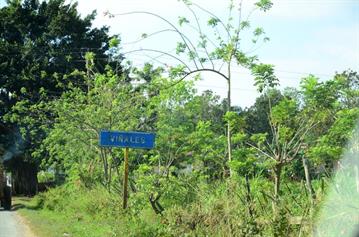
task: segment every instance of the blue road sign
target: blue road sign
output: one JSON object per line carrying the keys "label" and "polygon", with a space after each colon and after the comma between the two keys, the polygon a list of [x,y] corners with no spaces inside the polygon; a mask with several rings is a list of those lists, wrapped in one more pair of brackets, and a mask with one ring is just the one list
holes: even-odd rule
{"label": "blue road sign", "polygon": [[150,149],[154,147],[155,139],[155,134],[153,133],[134,132],[114,131],[101,131],[100,134],[100,146],[109,147],[120,147],[137,148]]}

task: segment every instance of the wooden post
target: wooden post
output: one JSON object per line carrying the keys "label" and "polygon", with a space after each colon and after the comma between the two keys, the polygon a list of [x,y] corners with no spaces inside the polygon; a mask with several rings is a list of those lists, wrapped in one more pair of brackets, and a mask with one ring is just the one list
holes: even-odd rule
{"label": "wooden post", "polygon": [[314,202],[316,198],[316,195],[311,183],[311,179],[309,167],[308,161],[303,155],[302,160],[302,161],[304,169],[305,176],[306,182],[306,186],[309,192],[311,200],[311,202],[314,206]]}
{"label": "wooden post", "polygon": [[124,150],[124,174],[123,191],[123,209],[125,209],[127,208],[128,192],[128,176],[129,172],[128,161],[128,157],[129,149],[127,146]]}

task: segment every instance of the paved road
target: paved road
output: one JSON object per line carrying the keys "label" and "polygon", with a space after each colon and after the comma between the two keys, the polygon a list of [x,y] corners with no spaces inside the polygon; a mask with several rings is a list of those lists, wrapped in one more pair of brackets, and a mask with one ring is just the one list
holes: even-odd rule
{"label": "paved road", "polygon": [[28,229],[22,222],[20,218],[16,213],[16,211],[5,211],[4,209],[0,208],[0,237],[30,237],[29,232],[28,234]]}

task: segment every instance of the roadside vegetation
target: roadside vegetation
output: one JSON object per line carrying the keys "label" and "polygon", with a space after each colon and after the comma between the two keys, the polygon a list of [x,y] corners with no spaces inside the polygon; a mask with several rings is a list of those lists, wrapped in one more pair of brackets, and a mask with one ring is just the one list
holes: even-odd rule
{"label": "roadside vegetation", "polygon": [[[359,73],[349,70],[334,74],[332,79],[323,81],[313,75],[302,78],[299,88],[278,89],[279,80],[274,74],[274,65],[261,63],[256,55],[244,53],[239,46],[241,32],[249,29],[253,30],[253,44],[268,40],[261,28],[251,28],[248,21],[240,21],[238,27],[231,17],[226,24],[211,14],[206,25],[215,32],[225,31],[228,36],[222,40],[221,35],[208,36],[199,30],[198,47],[193,48],[188,40],[178,30],[190,23],[189,19],[180,16],[177,31],[184,41],[177,43],[177,57],[185,56],[190,64],[180,64],[164,68],[148,61],[141,69],[125,62],[125,55],[121,51],[121,42],[118,36],[109,36],[107,28],[90,28],[95,13],[81,20],[74,5],[66,4],[61,0],[40,3],[33,1],[11,1],[0,10],[0,19],[16,19],[0,26],[0,65],[3,77],[0,86],[1,142],[0,151],[7,169],[14,173],[14,193],[32,195],[38,191],[38,180],[42,181],[44,190],[29,201],[17,199],[19,211],[30,220],[39,236],[312,236],[319,210],[330,187],[334,170],[343,168],[339,160],[352,136],[359,113]],[[190,78],[193,73],[204,71],[220,74],[223,67],[215,68],[213,62],[218,60],[229,67],[223,76],[230,88],[234,81],[231,75],[231,66],[235,64],[251,71],[260,95],[253,106],[246,108],[231,105],[230,89],[227,98],[222,99],[210,90],[198,94],[193,83],[201,77]],[[156,133],[156,147],[150,150],[130,149],[129,165],[129,201],[127,209],[122,209],[124,152],[119,148],[106,148],[99,146],[100,130],[137,131]],[[356,175],[357,164],[346,166],[353,181],[349,189],[358,192],[359,179]],[[254,5],[256,10],[266,12],[272,7],[271,1],[261,0]],[[203,10],[200,6],[183,1],[189,9]],[[20,29],[27,29],[24,23],[32,25],[30,33],[25,33]],[[218,40],[215,48],[207,47],[212,40]],[[7,60],[9,54],[19,56],[18,60]],[[80,26],[73,32],[73,24]],[[235,9],[232,1],[229,10]],[[112,18],[117,16],[107,13]]]}
{"label": "roadside vegetation", "polygon": [[[117,196],[111,195],[101,186],[91,188],[63,186],[38,195],[29,202],[19,202],[26,205],[19,210],[21,214],[27,217],[35,231],[41,236],[63,236],[65,232],[70,236],[216,236],[307,236],[311,233],[313,217],[308,195],[304,191],[305,187],[296,183],[288,184],[287,192],[292,194],[283,197],[277,207],[281,216],[276,218],[272,208],[272,201],[269,195],[271,191],[271,184],[262,179],[252,179],[251,189],[258,190],[248,195],[245,180],[235,179],[230,182],[216,184],[200,183],[194,184],[196,189],[191,192],[187,191],[187,195],[191,195],[191,201],[186,197],[180,198],[169,195],[161,198],[161,205],[165,210],[159,215],[154,211],[148,201],[143,200],[144,193],[137,193],[131,197],[128,210],[123,210],[120,200]],[[178,184],[188,185],[186,179],[178,179],[173,189],[178,189]]]}

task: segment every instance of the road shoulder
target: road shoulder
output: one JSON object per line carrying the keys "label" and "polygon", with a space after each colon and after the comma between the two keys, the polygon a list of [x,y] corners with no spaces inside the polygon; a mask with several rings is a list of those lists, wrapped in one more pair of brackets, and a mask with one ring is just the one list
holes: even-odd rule
{"label": "road shoulder", "polygon": [[24,237],[37,237],[33,232],[30,227],[30,223],[25,217],[20,214],[21,213],[16,212],[15,215],[16,213],[17,222],[22,226]]}

